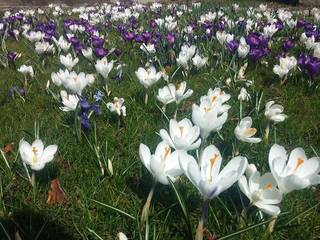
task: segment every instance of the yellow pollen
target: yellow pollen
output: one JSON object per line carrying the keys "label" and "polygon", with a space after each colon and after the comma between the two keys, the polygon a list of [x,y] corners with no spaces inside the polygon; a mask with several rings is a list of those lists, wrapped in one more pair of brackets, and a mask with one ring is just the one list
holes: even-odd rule
{"label": "yellow pollen", "polygon": [[216,161],[217,161],[217,160],[219,156],[218,154],[214,153],[213,157],[210,159],[210,174],[209,181],[212,182],[212,171]]}
{"label": "yellow pollen", "polygon": [[256,128],[247,128],[246,130],[245,128],[244,135],[245,135],[249,137],[250,137],[256,134],[257,131]]}
{"label": "yellow pollen", "polygon": [[179,90],[181,86],[181,83],[179,83],[178,85],[177,83],[176,90]]}
{"label": "yellow pollen", "polygon": [[171,151],[172,150],[168,147],[165,147],[164,155],[164,159],[165,161],[167,157]]}
{"label": "yellow pollen", "polygon": [[36,147],[32,147],[33,156],[32,159],[32,164],[35,164],[36,163],[38,159],[36,154],[37,154],[38,151]]}
{"label": "yellow pollen", "polygon": [[38,151],[36,147],[32,147],[32,151],[35,155]]}
{"label": "yellow pollen", "polygon": [[268,183],[265,187],[265,189],[271,189],[273,187],[272,183]]}
{"label": "yellow pollen", "polygon": [[181,136],[182,137],[184,129],[183,125],[182,127],[181,125],[179,128]]}
{"label": "yellow pollen", "polygon": [[298,157],[296,166],[294,170],[295,172],[304,162],[305,161],[301,158],[299,158]]}
{"label": "yellow pollen", "polygon": [[215,102],[217,100],[217,96],[212,96],[211,98],[211,102]]}
{"label": "yellow pollen", "polygon": [[204,110],[206,113],[212,110],[210,109],[212,108],[208,107],[210,108],[204,107]]}

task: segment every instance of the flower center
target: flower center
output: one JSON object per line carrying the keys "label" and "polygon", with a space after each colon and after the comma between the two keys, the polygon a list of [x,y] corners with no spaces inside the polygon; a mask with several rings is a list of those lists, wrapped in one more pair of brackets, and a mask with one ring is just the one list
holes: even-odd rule
{"label": "flower center", "polygon": [[179,127],[180,133],[180,137],[182,137],[184,129],[184,127],[182,126]]}
{"label": "flower center", "polygon": [[210,159],[210,173],[209,182],[212,182],[212,174],[213,168],[219,156],[218,154],[214,153],[213,157]]}
{"label": "flower center", "polygon": [[170,147],[165,147],[164,152],[163,160],[164,159],[165,161],[171,151]]}
{"label": "flower center", "polygon": [[36,147],[32,147],[33,156],[32,159],[32,164],[36,164],[36,163],[38,160],[37,154],[38,150]]}
{"label": "flower center", "polygon": [[305,161],[301,158],[298,158],[297,161],[296,166],[294,170],[295,172],[304,162]]}

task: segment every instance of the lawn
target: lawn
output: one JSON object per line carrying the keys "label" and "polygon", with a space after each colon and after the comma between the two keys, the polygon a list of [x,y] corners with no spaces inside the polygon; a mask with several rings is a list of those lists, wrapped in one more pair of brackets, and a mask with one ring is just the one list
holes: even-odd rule
{"label": "lawn", "polygon": [[[203,148],[212,144],[220,150],[224,166],[236,156],[242,155],[262,173],[270,172],[268,158],[271,147],[276,143],[286,148],[288,154],[297,147],[302,147],[309,159],[320,154],[320,91],[319,87],[320,57],[319,10],[306,14],[302,11],[281,12],[255,5],[249,12],[247,5],[241,4],[239,9],[228,3],[209,3],[200,5],[178,5],[174,8],[152,6],[144,8],[134,5],[119,7],[104,5],[74,10],[52,6],[41,11],[0,13],[4,27],[0,31],[2,43],[0,77],[0,120],[2,127],[0,142],[2,149],[0,160],[0,239],[116,239],[118,232],[124,232],[129,239],[193,239],[199,221],[203,196],[184,174],[165,185],[148,171],[139,156],[139,147],[142,142],[154,152],[161,139],[159,133],[161,129],[169,130],[169,120],[175,117],[179,121],[185,118],[193,121],[193,104],[200,105],[200,97],[206,95],[209,88],[220,88],[232,98],[223,104],[230,104],[227,120],[221,129],[211,131],[208,137],[203,137],[201,146],[187,152],[195,158]],[[280,206],[281,212],[276,219],[253,206],[248,208],[250,202],[235,182],[229,189],[210,200],[205,220],[204,239],[317,239],[320,235],[319,201],[320,194],[318,186],[310,186],[284,194]],[[56,144],[58,149],[53,158],[43,169],[35,171],[29,166],[24,165],[19,149],[19,143],[22,138],[30,144],[39,137],[46,146]],[[77,73],[94,74],[95,81],[87,84],[81,92],[70,84],[56,84],[52,73],[67,69],[58,56],[68,54],[80,61],[71,69]],[[170,102],[165,109],[157,98],[158,89],[172,83],[178,87],[182,81],[186,81],[187,89],[193,89],[193,94],[177,105]],[[263,140],[258,143],[249,143],[236,138],[234,131],[240,120],[247,116],[251,116],[256,135]],[[271,100],[282,105],[287,118],[276,124],[265,117],[265,104]],[[157,82],[146,89],[136,73],[139,68],[147,68],[146,75],[151,73],[150,65],[154,66],[157,72],[165,72]],[[179,54],[184,44],[195,45],[199,55],[207,63],[197,67],[190,58],[185,65],[182,58],[189,54]],[[283,75],[276,74],[273,69],[284,56],[293,56],[299,61]],[[61,89],[81,100],[69,111],[62,111]],[[105,79],[95,66],[98,60],[105,57],[114,66]],[[147,217],[141,221],[142,210],[155,179],[158,180]],[[123,98],[127,114],[111,112],[109,102],[113,103],[114,97]],[[246,38],[246,45],[250,46],[250,52],[241,58],[238,51],[241,36]],[[70,46],[65,52],[52,38],[65,37]],[[24,74],[17,70],[23,65],[33,66],[34,76],[28,71]],[[51,44],[56,51],[51,52],[47,46],[34,50],[38,42]],[[87,59],[81,51],[89,47],[93,49],[92,59]],[[235,41],[217,37],[217,33],[232,34]],[[283,49],[283,43],[289,39],[294,40],[294,46]],[[43,32],[39,40],[31,39],[32,32]],[[264,32],[264,27],[275,25],[275,33]],[[27,177],[35,172],[35,186]],[[318,164],[310,167],[319,174],[319,158]],[[56,178],[63,190],[54,187]],[[249,44],[250,36],[259,43]],[[153,19],[166,19],[163,25]],[[265,133],[268,125],[270,130],[268,140]],[[305,31],[308,39],[304,40],[300,37]],[[148,51],[141,47],[142,43],[148,44]],[[298,20],[291,29],[290,20]],[[271,222],[276,223],[271,234],[270,227]],[[211,11],[215,17],[203,16]],[[252,28],[246,28],[252,19]],[[103,93],[97,101],[97,92]],[[247,94],[239,93],[246,88]],[[145,105],[146,92],[149,99]],[[78,19],[87,17],[90,21]],[[308,60],[302,58],[305,53]]]}

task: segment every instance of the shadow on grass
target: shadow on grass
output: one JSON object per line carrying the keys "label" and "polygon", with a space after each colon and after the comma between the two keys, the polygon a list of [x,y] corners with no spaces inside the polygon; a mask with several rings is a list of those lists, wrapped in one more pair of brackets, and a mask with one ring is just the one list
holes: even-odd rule
{"label": "shadow on grass", "polygon": [[[36,240],[34,239],[49,240],[66,239],[71,240],[76,239],[74,235],[72,235],[70,229],[66,226],[51,220],[45,215],[30,208],[26,208],[19,210],[15,212],[9,217],[5,219],[0,218],[0,221],[3,226],[0,231],[0,239],[10,239],[5,235],[8,234],[11,239],[21,239],[16,235],[18,235],[24,240]],[[4,232],[5,228],[6,233]]]}

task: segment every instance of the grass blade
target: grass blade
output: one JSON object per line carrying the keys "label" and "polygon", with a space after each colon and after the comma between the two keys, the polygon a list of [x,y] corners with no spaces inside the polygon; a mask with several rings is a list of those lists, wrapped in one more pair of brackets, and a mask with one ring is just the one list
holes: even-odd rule
{"label": "grass blade", "polygon": [[93,199],[90,200],[92,201],[108,208],[113,210],[126,216],[132,219],[133,220],[137,219],[133,216],[125,212],[124,211],[109,205]]}

